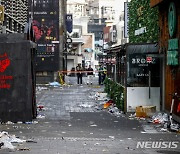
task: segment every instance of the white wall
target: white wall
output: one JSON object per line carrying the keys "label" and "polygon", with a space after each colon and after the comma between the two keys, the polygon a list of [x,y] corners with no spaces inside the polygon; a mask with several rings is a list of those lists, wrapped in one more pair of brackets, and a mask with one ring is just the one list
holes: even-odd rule
{"label": "white wall", "polygon": [[151,87],[151,96],[149,100],[149,87],[127,87],[127,112],[135,111],[135,108],[138,106],[156,106],[156,110],[159,111],[160,111],[160,87]]}
{"label": "white wall", "polygon": [[68,59],[67,62],[67,70],[69,71],[73,68],[71,67],[75,67],[74,64],[74,59]]}

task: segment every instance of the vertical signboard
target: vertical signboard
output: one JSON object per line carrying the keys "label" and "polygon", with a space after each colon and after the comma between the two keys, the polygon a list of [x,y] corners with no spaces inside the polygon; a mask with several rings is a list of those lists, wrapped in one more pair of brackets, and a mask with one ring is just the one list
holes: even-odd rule
{"label": "vertical signboard", "polygon": [[128,26],[129,18],[129,13],[128,4],[130,3],[126,2],[124,4],[124,36],[125,38],[129,37],[129,33],[128,35],[129,30]]}
{"label": "vertical signboard", "polygon": [[73,28],[72,24],[73,26],[73,18],[72,14],[67,14],[66,17],[66,28],[69,33],[71,33]]}
{"label": "vertical signboard", "polygon": [[59,16],[59,0],[34,0],[33,5],[33,28],[35,35],[35,39],[37,43],[37,47],[36,66],[36,71],[56,71],[58,70],[59,62]]}

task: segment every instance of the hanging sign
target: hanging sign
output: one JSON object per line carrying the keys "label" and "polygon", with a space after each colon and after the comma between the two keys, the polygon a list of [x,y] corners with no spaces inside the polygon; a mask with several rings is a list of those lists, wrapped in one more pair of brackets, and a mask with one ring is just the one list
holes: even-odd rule
{"label": "hanging sign", "polygon": [[73,28],[72,29],[73,25],[73,18],[72,14],[66,14],[66,28],[67,32],[71,33]]}

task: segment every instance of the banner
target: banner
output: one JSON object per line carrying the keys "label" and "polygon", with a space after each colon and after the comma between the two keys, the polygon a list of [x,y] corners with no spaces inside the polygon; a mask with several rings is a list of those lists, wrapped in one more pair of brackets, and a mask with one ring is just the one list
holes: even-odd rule
{"label": "banner", "polygon": [[129,10],[128,6],[129,2],[125,2],[124,5],[124,37],[127,38],[129,37],[129,33],[128,35],[129,31],[128,23],[129,21]]}
{"label": "banner", "polygon": [[66,26],[67,32],[71,33],[73,29],[73,18],[72,14],[67,14],[66,17]]}

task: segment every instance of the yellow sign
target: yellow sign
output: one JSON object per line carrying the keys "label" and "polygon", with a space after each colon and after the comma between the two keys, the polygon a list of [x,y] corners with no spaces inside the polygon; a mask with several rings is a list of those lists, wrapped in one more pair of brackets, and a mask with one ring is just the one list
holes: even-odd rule
{"label": "yellow sign", "polygon": [[0,8],[0,20],[1,22],[4,21],[4,6],[1,5]]}

